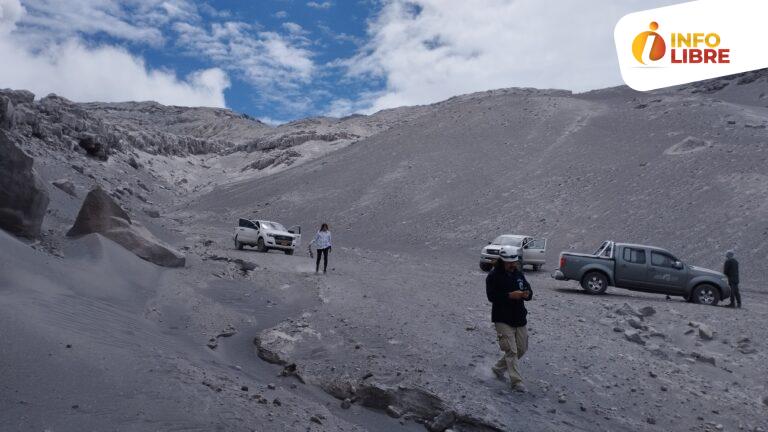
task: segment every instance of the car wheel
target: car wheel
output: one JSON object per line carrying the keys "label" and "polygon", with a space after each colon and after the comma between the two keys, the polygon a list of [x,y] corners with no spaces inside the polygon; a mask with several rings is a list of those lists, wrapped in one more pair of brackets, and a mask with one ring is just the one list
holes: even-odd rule
{"label": "car wheel", "polygon": [[484,272],[489,272],[492,268],[492,264],[483,262],[479,264],[480,269]]}
{"label": "car wheel", "polygon": [[708,305],[717,305],[720,299],[719,291],[715,286],[708,284],[700,284],[694,288],[692,295],[692,299],[694,303]]}
{"label": "car wheel", "polygon": [[536,272],[540,271],[541,267],[541,265],[533,265],[532,268],[533,266],[533,271],[537,271]]}
{"label": "car wheel", "polygon": [[608,286],[608,281],[606,277],[603,273],[599,272],[591,272],[586,274],[582,280],[581,285],[584,290],[591,294],[603,294],[606,290]]}
{"label": "car wheel", "polygon": [[294,254],[294,250],[292,249],[288,250],[284,250],[284,253],[287,255],[292,255]]}
{"label": "car wheel", "polygon": [[267,249],[264,242],[264,239],[260,237],[257,242],[257,250],[260,252],[267,252]]}
{"label": "car wheel", "polygon": [[241,242],[240,243],[236,237],[234,241],[235,245],[235,248],[238,250],[242,250],[243,248],[243,244]]}

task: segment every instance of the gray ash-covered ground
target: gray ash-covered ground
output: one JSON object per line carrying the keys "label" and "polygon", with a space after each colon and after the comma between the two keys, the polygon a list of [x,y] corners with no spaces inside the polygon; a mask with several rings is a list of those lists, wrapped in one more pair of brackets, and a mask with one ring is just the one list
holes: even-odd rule
{"label": "gray ash-covered ground", "polygon": [[[574,96],[568,92],[510,89],[460,96],[438,104],[341,119],[309,119],[274,128],[227,111],[165,107],[155,104],[74,104],[56,97],[33,101],[27,93],[1,92],[0,126],[14,144],[34,158],[34,167],[50,201],[37,239],[22,239],[0,232],[0,431],[123,430],[390,431],[394,430],[515,431],[718,431],[768,431],[768,354],[765,329],[768,198],[768,84],[764,71],[644,95],[619,87]],[[549,277],[560,250],[590,251],[603,239],[649,243],[669,248],[687,262],[718,269],[726,249],[735,248],[742,265],[743,310],[700,306],[673,299],[612,289],[604,296],[586,296],[574,282],[557,282]],[[549,237],[548,265],[539,273],[527,272],[536,296],[529,304],[531,347],[521,364],[530,392],[514,394],[489,369],[500,355],[477,261],[480,246],[503,231]],[[185,255],[185,268],[160,268],[98,234],[67,238],[86,194],[97,185],[154,237]],[[314,262],[301,251],[294,256],[234,250],[230,234],[238,217],[271,219],[304,226],[304,246],[319,222],[330,222],[335,242],[328,276],[314,275]],[[271,166],[267,160],[289,151],[300,155]]]}

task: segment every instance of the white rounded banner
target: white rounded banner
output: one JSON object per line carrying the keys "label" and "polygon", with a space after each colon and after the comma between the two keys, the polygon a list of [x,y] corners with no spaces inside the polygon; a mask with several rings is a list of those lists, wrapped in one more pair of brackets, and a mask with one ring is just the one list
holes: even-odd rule
{"label": "white rounded banner", "polygon": [[620,19],[615,28],[614,36],[621,73],[626,84],[636,90],[645,91],[754,70],[768,67],[768,26],[765,22],[768,15],[768,0],[700,0],[629,14]]}

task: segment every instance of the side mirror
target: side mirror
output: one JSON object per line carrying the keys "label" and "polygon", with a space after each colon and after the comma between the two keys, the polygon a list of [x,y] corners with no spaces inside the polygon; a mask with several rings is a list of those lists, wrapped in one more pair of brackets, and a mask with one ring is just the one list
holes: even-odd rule
{"label": "side mirror", "polygon": [[683,269],[683,263],[680,261],[675,261],[673,264],[673,266],[674,268],[679,270]]}
{"label": "side mirror", "polygon": [[488,241],[487,244],[490,245],[493,243],[490,241]]}

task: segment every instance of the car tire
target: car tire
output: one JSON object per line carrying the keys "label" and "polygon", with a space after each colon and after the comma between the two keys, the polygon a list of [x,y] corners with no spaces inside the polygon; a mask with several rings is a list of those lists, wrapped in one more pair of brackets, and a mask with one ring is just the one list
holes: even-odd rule
{"label": "car tire", "polygon": [[607,278],[603,273],[594,271],[588,273],[582,278],[581,285],[583,289],[587,292],[591,294],[603,294],[606,290],[608,286],[608,282]]}
{"label": "car tire", "polygon": [[691,297],[694,303],[714,306],[717,305],[720,299],[720,294],[718,288],[710,284],[704,284],[696,285],[693,291]]}
{"label": "car tire", "polygon": [[294,250],[292,249],[288,250],[284,250],[284,253],[287,255],[292,255],[294,254]]}
{"label": "car tire", "polygon": [[481,271],[485,272],[489,272],[492,268],[493,267],[492,264],[483,262],[479,264]]}
{"label": "car tire", "polygon": [[541,267],[541,265],[532,265],[533,271],[537,272],[540,271]]}
{"label": "car tire", "polygon": [[260,237],[257,242],[257,250],[260,252],[267,252],[268,250],[262,237]]}
{"label": "car tire", "polygon": [[238,250],[242,250],[244,245],[240,242],[238,241],[237,236],[234,241],[235,244],[235,248]]}

